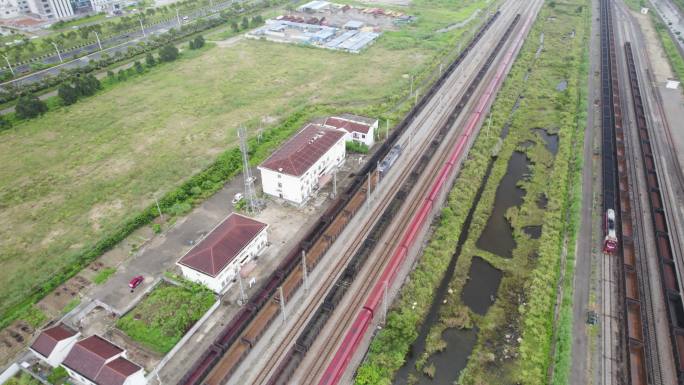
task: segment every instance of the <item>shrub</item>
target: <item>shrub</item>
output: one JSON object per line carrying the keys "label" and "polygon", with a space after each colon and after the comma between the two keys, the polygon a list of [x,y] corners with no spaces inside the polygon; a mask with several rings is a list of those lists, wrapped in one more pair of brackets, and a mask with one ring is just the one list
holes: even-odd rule
{"label": "shrub", "polygon": [[59,367],[54,368],[47,377],[47,381],[51,384],[55,385],[59,385],[65,383],[65,380],[67,380],[69,376],[67,372],[62,366],[57,366]]}
{"label": "shrub", "polygon": [[345,144],[347,152],[358,153],[366,154],[369,152],[369,148],[367,145],[353,141],[349,141]]}
{"label": "shrub", "polygon": [[31,119],[39,116],[45,113],[48,109],[46,103],[35,96],[31,94],[19,98],[16,106],[15,107],[15,111],[18,118],[23,119]]}
{"label": "shrub", "polygon": [[179,54],[178,48],[171,44],[166,44],[166,45],[159,49],[159,57],[160,61],[165,62],[170,62],[175,60],[178,58]]}

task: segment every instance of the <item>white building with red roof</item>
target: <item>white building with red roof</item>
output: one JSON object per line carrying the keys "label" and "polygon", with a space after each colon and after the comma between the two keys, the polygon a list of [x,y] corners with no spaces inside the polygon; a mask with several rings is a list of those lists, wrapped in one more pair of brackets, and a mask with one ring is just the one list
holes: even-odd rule
{"label": "white building with red roof", "polygon": [[267,244],[267,231],[268,225],[254,219],[235,213],[231,213],[204,238],[178,261],[177,265],[181,268],[183,276],[192,281],[203,284],[215,292],[220,293],[224,292],[235,278],[241,267],[260,254]]}
{"label": "white building with red roof", "polygon": [[40,358],[48,363],[51,367],[57,367],[63,362],[69,352],[77,341],[80,334],[60,323],[42,331],[30,347],[30,350]]}
{"label": "white building with red roof", "polygon": [[326,119],[324,123],[325,126],[341,130],[346,133],[345,138],[346,142],[353,141],[359,143],[364,144],[370,148],[375,144],[375,133],[378,128],[378,120],[370,118],[349,114],[343,114],[338,116],[333,116]]}
{"label": "white building with red roof", "polygon": [[346,153],[345,146],[345,132],[337,129],[317,124],[306,124],[308,125],[277,150],[259,166],[264,193],[286,200],[298,205],[305,203],[312,193],[327,183],[335,169],[340,167],[344,162]]}
{"label": "white building with red roof", "polygon": [[125,350],[115,345],[109,341],[97,335],[93,335],[76,343],[68,354],[62,365],[67,371],[72,379],[84,385],[142,385],[146,384],[143,368],[126,359]]}

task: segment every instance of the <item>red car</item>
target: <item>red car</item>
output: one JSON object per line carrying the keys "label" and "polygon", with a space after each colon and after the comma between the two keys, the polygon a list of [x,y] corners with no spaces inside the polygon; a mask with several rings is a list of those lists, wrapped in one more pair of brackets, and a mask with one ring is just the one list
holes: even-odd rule
{"label": "red car", "polygon": [[144,277],[140,275],[135,277],[129,282],[129,286],[131,289],[135,289],[138,286],[144,281]]}

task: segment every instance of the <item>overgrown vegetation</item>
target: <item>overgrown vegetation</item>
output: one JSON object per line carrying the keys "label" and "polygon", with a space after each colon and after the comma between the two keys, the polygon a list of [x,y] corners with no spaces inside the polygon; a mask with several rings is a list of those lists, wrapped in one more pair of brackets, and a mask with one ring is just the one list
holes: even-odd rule
{"label": "overgrown vegetation", "polygon": [[93,282],[98,285],[105,283],[116,271],[116,268],[111,267],[107,267],[102,269],[97,273],[93,279]]}
{"label": "overgrown vegetation", "polygon": [[58,385],[65,384],[69,378],[68,373],[65,368],[61,366],[56,366],[50,373],[47,377],[48,382],[53,385]]}
{"label": "overgrown vegetation", "polygon": [[[545,5],[495,103],[491,114],[494,136],[480,134],[450,195],[434,234],[396,302],[385,326],[372,343],[367,359],[357,372],[356,384],[390,384],[395,372],[403,365],[410,346],[417,336],[417,329],[427,312],[456,245],[456,240],[486,169],[491,150],[519,94],[525,95],[512,117],[509,133],[501,148],[475,212],[466,241],[457,261],[455,273],[449,283],[449,293],[439,311],[439,321],[431,327],[426,342],[426,352],[421,352],[416,363],[418,373],[434,372],[432,357],[448,347],[441,334],[448,328],[478,328],[478,340],[467,366],[458,379],[458,384],[547,383],[546,372],[552,358],[549,351],[553,334],[553,306],[560,265],[561,245],[567,231],[574,240],[575,225],[566,223],[566,211],[575,197],[569,183],[576,181],[578,169],[571,161],[575,156],[574,144],[581,141],[583,127],[578,127],[577,111],[581,108],[579,86],[586,80],[579,75],[585,44],[585,25],[590,12],[586,2],[555,1],[553,6]],[[516,244],[512,259],[503,258],[477,248],[476,243],[489,218],[498,185],[506,171],[509,160],[514,151],[524,152],[531,163],[530,171],[517,185],[525,191],[523,205],[508,210],[506,217],[511,223]],[[485,316],[479,316],[462,303],[461,296],[472,258],[477,255],[505,273],[496,300]],[[532,128],[542,128],[560,139],[558,154],[554,157],[546,148],[543,140]],[[521,230],[527,226],[540,224],[544,226],[540,239],[532,239]],[[541,32],[545,33],[543,54],[535,60]],[[561,80],[569,81],[566,91],[555,91],[555,85]],[[567,346],[559,343],[559,355],[565,355]],[[542,196],[549,200],[544,209],[538,203]],[[559,331],[559,338],[567,338],[569,330]],[[568,269],[565,282],[573,280]]]}
{"label": "overgrown vegetation", "polygon": [[141,343],[145,346],[161,354],[167,353],[211,306],[217,300],[212,292],[203,286],[186,281],[182,281],[182,286],[176,286],[163,281],[127,314],[117,322],[117,327],[133,339]]}
{"label": "overgrown vegetation", "polygon": [[365,154],[369,152],[369,149],[367,145],[354,141],[347,141],[345,144],[347,153],[348,152],[356,153],[360,153]]}
{"label": "overgrown vegetation", "polygon": [[[241,163],[232,128],[241,123],[253,130],[262,125],[256,117],[263,116],[271,122],[259,140],[252,138],[249,143],[251,160],[255,165],[311,118],[345,112],[378,117],[396,122],[409,110],[410,104],[405,102],[411,73],[422,92],[435,76],[444,57],[454,57],[456,43],[470,25],[444,33],[433,32],[466,17],[488,3],[483,0],[465,2],[462,8],[453,9],[451,4],[417,1],[407,12],[423,15],[418,22],[399,31],[385,33],[367,54],[355,55],[254,41],[240,42],[235,49],[196,50],[183,55],[183,59],[152,70],[138,81],[111,88],[103,81],[104,90],[67,108],[49,112],[50,125],[45,124],[46,117],[18,123],[14,129],[1,132],[0,159],[8,172],[0,175],[0,197],[4,201],[2,229],[13,231],[0,238],[0,250],[7,260],[0,278],[11,283],[0,296],[0,327],[21,316],[25,309],[140,227],[148,224],[158,215],[150,194],[168,192],[159,200],[163,213],[183,214],[222,187],[224,182],[240,171]],[[21,233],[22,223],[33,223],[30,233]],[[359,65],[368,70],[358,72]],[[281,61],[267,60],[277,56]]]}
{"label": "overgrown vegetation", "polygon": [[24,372],[20,372],[20,374],[14,376],[7,380],[3,385],[41,385],[41,382],[36,379],[30,375]]}

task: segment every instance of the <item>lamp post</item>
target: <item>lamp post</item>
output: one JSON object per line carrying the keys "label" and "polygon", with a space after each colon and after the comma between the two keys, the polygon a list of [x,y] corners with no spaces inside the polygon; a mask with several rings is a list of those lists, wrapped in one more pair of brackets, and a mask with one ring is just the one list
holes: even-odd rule
{"label": "lamp post", "polygon": [[63,60],[60,52],[56,43],[54,42],[52,42],[52,44],[55,48],[58,55],[59,60],[63,63]]}
{"label": "lamp post", "polygon": [[11,72],[14,77],[15,74],[13,68],[10,63],[9,59],[8,59],[7,55],[3,55],[3,57],[4,57]]}

